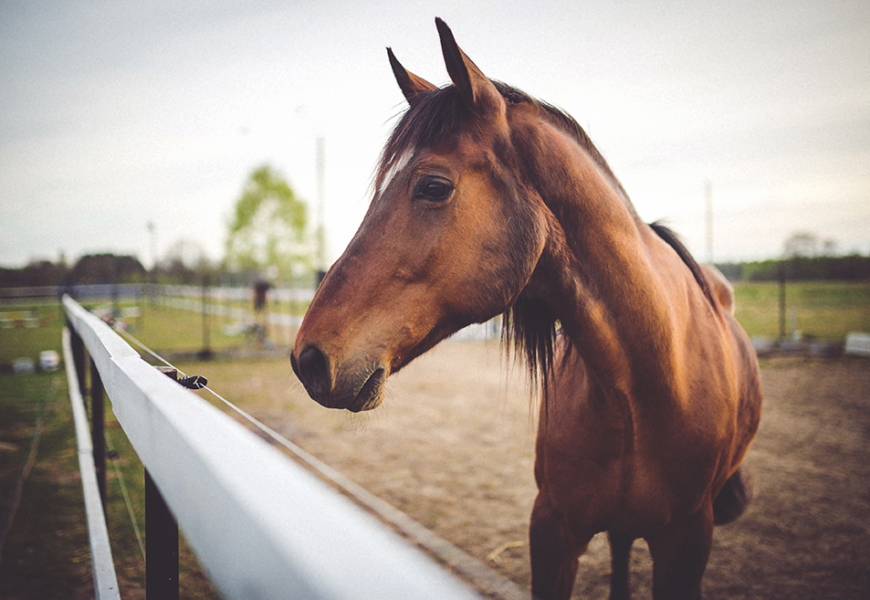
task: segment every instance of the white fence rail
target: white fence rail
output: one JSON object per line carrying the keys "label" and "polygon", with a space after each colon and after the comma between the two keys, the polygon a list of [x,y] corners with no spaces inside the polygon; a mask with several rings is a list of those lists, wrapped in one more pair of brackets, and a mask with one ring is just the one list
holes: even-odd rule
{"label": "white fence rail", "polygon": [[[226,302],[242,302],[251,300],[251,291],[247,288],[210,288],[205,303],[202,298],[202,288],[191,286],[181,286],[161,285],[159,289],[158,301],[161,305],[200,313],[205,309],[209,315],[234,318],[243,323],[255,322],[255,315],[245,307],[237,306],[227,306]],[[453,341],[472,341],[495,340],[500,338],[500,317],[486,322],[469,325],[449,338]],[[284,304],[290,302],[306,303],[312,300],[316,290],[306,289],[285,289],[277,288],[269,291],[269,297],[271,302]],[[289,327],[300,327],[303,317],[279,312],[269,312],[264,316],[268,324]]]}
{"label": "white fence rail", "polygon": [[[158,297],[158,303],[162,306],[201,313],[205,309],[210,316],[233,318],[241,323],[252,323],[256,321],[256,315],[244,307],[230,306],[220,303],[225,300],[218,297],[210,296],[206,302],[188,295],[180,296],[164,294]],[[300,327],[303,317],[293,315],[274,312],[269,312],[264,316],[270,325],[278,325],[288,327]]]}
{"label": "white fence rail", "polygon": [[479,599],[475,592],[338,493],[195,394],[179,386],[142,360],[136,352],[104,323],[66,296],[63,301],[71,326],[78,332],[98,369],[114,413],[177,520],[187,540],[221,594],[228,599],[274,598],[349,599]]}
{"label": "white fence rail", "polygon": [[863,356],[870,357],[870,333],[852,332],[847,335],[844,352],[848,355]]}
{"label": "white fence rail", "polygon": [[[315,290],[310,288],[269,288],[268,295],[272,302],[309,302],[313,299]],[[208,288],[210,298],[219,301],[251,301],[253,297],[252,287],[230,287],[216,286]],[[154,287],[157,295],[184,297],[198,299],[202,294],[202,287],[186,285],[159,285]]]}
{"label": "white fence rail", "polygon": [[104,510],[97,479],[90,431],[84,401],[81,395],[78,376],[73,365],[73,356],[69,330],[63,329],[63,346],[67,377],[77,443],[77,449],[89,535],[95,596],[97,600],[119,600],[120,596],[104,514]]}

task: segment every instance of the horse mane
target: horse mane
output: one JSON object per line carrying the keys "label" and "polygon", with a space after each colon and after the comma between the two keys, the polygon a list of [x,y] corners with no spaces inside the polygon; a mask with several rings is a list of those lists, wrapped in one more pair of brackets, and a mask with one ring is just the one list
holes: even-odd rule
{"label": "horse mane", "polygon": [[708,281],[699,264],[684,245],[675,232],[657,221],[649,225],[658,236],[672,247],[677,253],[684,263],[690,270],[694,278],[700,287],[704,295],[714,309],[717,307],[713,294]]}
{"label": "horse mane", "polygon": [[634,209],[625,190],[605,159],[584,130],[572,116],[551,104],[534,98],[522,91],[497,81],[493,81],[493,83],[508,103],[515,104],[525,103],[534,106],[540,110],[548,120],[577,142],[584,150],[623,198],[634,214]]}
{"label": "horse mane", "polygon": [[[405,112],[391,134],[383,150],[375,178],[375,189],[380,189],[384,179],[400,157],[416,146],[433,146],[444,142],[451,137],[459,126],[472,116],[467,103],[457,88],[453,85],[433,90],[420,96],[414,106]],[[577,142],[586,152],[622,196],[627,205],[634,211],[627,193],[600,152],[580,125],[570,115],[550,104],[539,100],[516,88],[496,80],[491,81],[508,104],[527,104],[538,108],[548,120]]]}
{"label": "horse mane", "polygon": [[558,333],[557,318],[545,301],[538,298],[530,298],[521,295],[502,315],[502,326],[501,337],[503,345],[509,356],[511,350],[523,358],[531,381],[533,390],[540,387],[546,393],[548,385],[548,376],[551,372],[555,353],[555,341]]}
{"label": "horse mane", "polygon": [[[403,115],[391,134],[383,150],[375,178],[375,189],[380,190],[387,175],[401,158],[416,147],[434,146],[446,142],[458,128],[473,116],[459,90],[453,85],[426,92]],[[524,357],[533,386],[540,384],[546,393],[555,353],[555,342],[558,332],[558,319],[544,300],[521,296],[502,314],[502,341],[507,349],[513,348],[516,353]],[[539,109],[544,117],[578,143],[610,182],[638,221],[638,216],[626,192],[604,158],[583,129],[570,115],[550,104],[536,99],[518,89],[498,81],[491,80],[508,104],[528,104]],[[673,231],[657,222],[649,225],[657,235],[674,249],[689,269],[711,305],[716,307],[709,285],[698,264]],[[569,342],[566,357],[573,348]]]}

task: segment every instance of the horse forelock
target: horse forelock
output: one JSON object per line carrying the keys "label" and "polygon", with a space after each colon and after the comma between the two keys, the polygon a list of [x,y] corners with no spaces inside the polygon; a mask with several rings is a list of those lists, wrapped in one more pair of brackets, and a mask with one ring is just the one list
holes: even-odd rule
{"label": "horse forelock", "polygon": [[470,112],[458,89],[452,85],[425,93],[403,114],[390,136],[383,150],[376,176],[376,189],[381,190],[386,180],[393,174],[404,159],[412,154],[415,148],[433,146],[443,143],[456,133],[459,125],[468,119]]}

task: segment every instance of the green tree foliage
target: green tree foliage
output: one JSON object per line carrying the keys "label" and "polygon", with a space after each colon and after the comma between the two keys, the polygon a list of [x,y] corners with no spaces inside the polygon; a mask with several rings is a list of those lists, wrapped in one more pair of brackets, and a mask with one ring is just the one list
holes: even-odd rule
{"label": "green tree foliage", "polygon": [[22,269],[0,269],[0,287],[52,286],[70,284],[142,283],[147,280],[145,269],[135,256],[102,253],[82,256],[70,269],[63,258],[57,263],[46,261],[38,261],[32,262]]}
{"label": "green tree foliage", "polygon": [[71,271],[69,278],[69,283],[78,284],[137,283],[145,281],[145,269],[136,257],[124,255],[116,255],[109,253],[102,254],[86,255],[79,259]]}
{"label": "green tree foliage", "polygon": [[170,246],[159,264],[160,282],[189,285],[201,285],[204,281],[213,279],[216,275],[214,266],[210,262],[202,246],[194,240],[186,239],[180,239]]}
{"label": "green tree foliage", "polygon": [[870,257],[857,255],[842,256],[796,257],[778,260],[774,259],[753,262],[717,264],[717,268],[731,281],[777,281],[783,268],[787,281],[827,280],[854,281],[870,281]]}
{"label": "green tree foliage", "polygon": [[265,164],[254,170],[244,185],[241,196],[237,202],[226,242],[226,266],[231,271],[248,273],[251,277],[266,277],[286,280],[297,279],[311,272],[313,268],[313,247],[307,232],[308,213],[306,204],[295,195],[291,187],[281,175]]}
{"label": "green tree foliage", "polygon": [[22,269],[0,268],[0,287],[16,287],[49,286],[57,285],[63,283],[67,277],[69,269],[63,261],[56,264],[49,261],[40,260],[32,262]]}

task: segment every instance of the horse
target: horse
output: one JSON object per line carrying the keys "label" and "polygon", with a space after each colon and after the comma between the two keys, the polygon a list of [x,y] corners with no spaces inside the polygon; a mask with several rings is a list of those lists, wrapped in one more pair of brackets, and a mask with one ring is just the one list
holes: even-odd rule
{"label": "horse", "polygon": [[324,406],[355,412],[374,409],[384,400],[386,378],[463,327],[502,315],[504,341],[524,362],[541,401],[534,472],[538,490],[529,526],[533,597],[544,599],[570,598],[580,558],[594,534],[607,531],[612,556],[611,599],[629,598],[629,556],[634,540],[645,539],[653,561],[653,598],[700,598],[703,573],[711,551],[713,526],[739,517],[750,499],[749,478],[739,469],[760,421],[762,394],[755,352],[733,315],[733,292],[718,272],[698,264],[673,232],[660,224],[645,224],[600,152],[573,118],[551,105],[485,76],[458,46],[447,24],[435,19],[450,83],[440,88],[404,69],[390,48],[386,50],[396,81],[409,106],[386,141],[374,179],[372,201],[355,236],[320,284],[301,325],[290,356],[293,369],[311,398]]}

